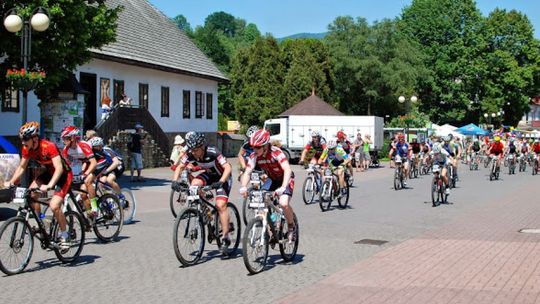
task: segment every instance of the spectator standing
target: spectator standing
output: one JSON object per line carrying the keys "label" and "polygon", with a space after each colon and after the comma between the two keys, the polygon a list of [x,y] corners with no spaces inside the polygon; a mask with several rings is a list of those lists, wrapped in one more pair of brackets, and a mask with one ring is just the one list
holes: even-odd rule
{"label": "spectator standing", "polygon": [[185,141],[182,137],[181,135],[176,135],[175,138],[174,142],[174,146],[173,146],[170,158],[171,164],[172,162],[171,170],[175,171],[180,161],[180,157],[187,150],[185,150],[183,145]]}
{"label": "spectator standing", "polygon": [[124,93],[121,94],[122,98],[118,103],[120,107],[127,107],[131,106],[132,101],[133,100],[129,97]]}
{"label": "spectator standing", "polygon": [[102,113],[101,118],[102,120],[108,118],[108,117],[112,111],[112,103],[111,99],[107,96],[105,96],[102,101],[101,108]]}
{"label": "spectator standing", "polygon": [[372,142],[369,134],[366,134],[363,141],[363,158],[364,162],[363,167],[364,165],[364,170],[368,170],[371,161],[370,150],[370,145]]}
{"label": "spectator standing", "polygon": [[354,151],[354,155],[356,171],[357,172],[361,171],[360,168],[363,168],[363,160],[364,162],[363,155],[363,142],[362,138],[361,133],[358,133],[354,141],[353,142]]}
{"label": "spectator standing", "polygon": [[[141,172],[143,167],[142,150],[142,146],[144,143],[143,127],[140,123],[136,123],[135,128],[136,132],[131,135],[131,141],[127,144],[131,155],[131,182],[139,181],[140,183],[145,181],[141,176]],[[134,178],[134,172],[135,168],[137,171],[137,178]]]}

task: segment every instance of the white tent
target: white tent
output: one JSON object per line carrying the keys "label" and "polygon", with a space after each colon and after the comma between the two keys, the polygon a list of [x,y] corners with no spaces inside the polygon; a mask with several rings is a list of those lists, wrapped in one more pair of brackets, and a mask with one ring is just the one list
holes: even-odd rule
{"label": "white tent", "polygon": [[433,133],[437,136],[445,136],[449,134],[451,134],[455,137],[463,138],[465,136],[455,131],[453,131],[457,129],[456,127],[448,124],[443,124],[445,125],[440,126],[436,124],[432,124],[432,128],[434,131]]}

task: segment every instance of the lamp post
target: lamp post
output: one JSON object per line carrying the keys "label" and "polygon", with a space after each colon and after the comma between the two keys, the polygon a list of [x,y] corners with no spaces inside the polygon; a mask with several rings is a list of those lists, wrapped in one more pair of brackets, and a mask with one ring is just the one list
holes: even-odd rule
{"label": "lamp post", "polygon": [[[14,8],[8,10],[4,17],[4,26],[6,30],[12,33],[16,33],[22,30],[21,37],[21,59],[23,63],[23,67],[26,72],[28,69],[28,63],[31,57],[31,40],[32,28],[37,31],[40,32],[46,31],[50,24],[50,19],[47,11],[44,7],[39,7],[34,9],[30,18],[23,21],[23,18],[17,14],[17,10]],[[23,97],[22,110],[22,123],[24,124],[27,120],[27,112],[28,88],[22,88]]]}
{"label": "lamp post", "polygon": [[[406,102],[406,115],[408,115],[410,111],[411,103],[413,104],[417,102],[418,98],[414,95],[410,97],[410,102],[405,98],[406,97],[402,95],[398,97],[398,102],[402,104]],[[408,133],[409,129],[410,119],[409,117],[406,117],[405,122],[406,125],[405,132],[404,131],[407,141],[408,139]]]}

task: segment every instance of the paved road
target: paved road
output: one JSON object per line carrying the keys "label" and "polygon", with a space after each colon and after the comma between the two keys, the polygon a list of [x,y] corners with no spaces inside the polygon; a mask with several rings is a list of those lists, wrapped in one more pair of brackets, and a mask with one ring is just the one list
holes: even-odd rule
{"label": "paved road", "polygon": [[[500,181],[489,182],[486,169],[476,172],[460,171],[461,181],[449,197],[452,204],[431,208],[428,176],[409,182],[410,189],[398,191],[392,190],[392,169],[380,168],[356,176],[349,209],[345,210],[334,209],[323,214],[317,205],[305,206],[301,199],[301,186],[306,173],[299,167],[294,167],[298,183],[292,202],[301,224],[300,246],[297,258],[292,264],[281,264],[278,251],[270,251],[270,264],[267,270],[255,276],[248,275],[240,255],[227,260],[221,260],[216,247],[208,246],[200,264],[187,268],[180,267],[172,248],[172,229],[173,219],[168,207],[170,170],[166,169],[144,170],[149,179],[145,184],[131,184],[139,201],[136,223],[123,228],[121,241],[109,244],[100,244],[91,233],[78,264],[69,266],[59,265],[53,253],[36,248],[32,260],[25,273],[9,277],[0,277],[4,302],[56,302],[60,300],[84,303],[93,302],[144,303],[156,300],[160,303],[190,302],[195,303],[266,303],[275,301],[373,255],[452,221],[474,210],[485,208],[494,199],[531,180],[530,172],[510,176],[503,174]],[[362,239],[373,239],[389,241],[382,246],[360,245],[353,243]],[[232,201],[238,204],[237,183],[233,190]],[[10,214],[5,205],[0,207],[0,215]]]}

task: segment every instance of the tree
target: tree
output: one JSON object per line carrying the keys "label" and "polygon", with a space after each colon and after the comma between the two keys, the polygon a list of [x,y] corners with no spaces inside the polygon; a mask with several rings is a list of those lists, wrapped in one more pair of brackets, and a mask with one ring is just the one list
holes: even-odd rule
{"label": "tree", "polygon": [[205,20],[204,28],[205,28],[217,31],[229,37],[232,37],[236,35],[237,25],[235,17],[227,13],[220,11],[221,12],[216,12],[208,16]]}
{"label": "tree", "polygon": [[[97,48],[115,41],[116,35],[116,24],[120,7],[114,8],[108,8],[105,4],[105,0],[88,1],[78,0],[51,0],[46,1],[51,20],[51,26],[45,32],[32,32],[32,57],[29,63],[30,69],[39,69],[45,71],[47,75],[43,84],[36,91],[40,100],[47,100],[52,89],[71,74],[77,67],[91,60],[92,56],[90,49]],[[5,54],[5,59],[0,65],[0,83],[5,84],[4,78],[7,69],[16,66],[20,66],[20,36],[3,30],[0,33],[0,55]],[[23,9],[20,1],[6,0],[0,4],[0,13],[2,17],[10,8],[15,7],[19,8],[19,13],[23,15],[24,19],[28,19],[34,9],[45,2],[37,0],[29,1]]]}
{"label": "tree", "polygon": [[179,29],[186,33],[188,36],[192,36],[193,34],[193,30],[190,24],[187,20],[186,17],[181,14],[173,18],[172,17],[173,22],[177,25]]}

